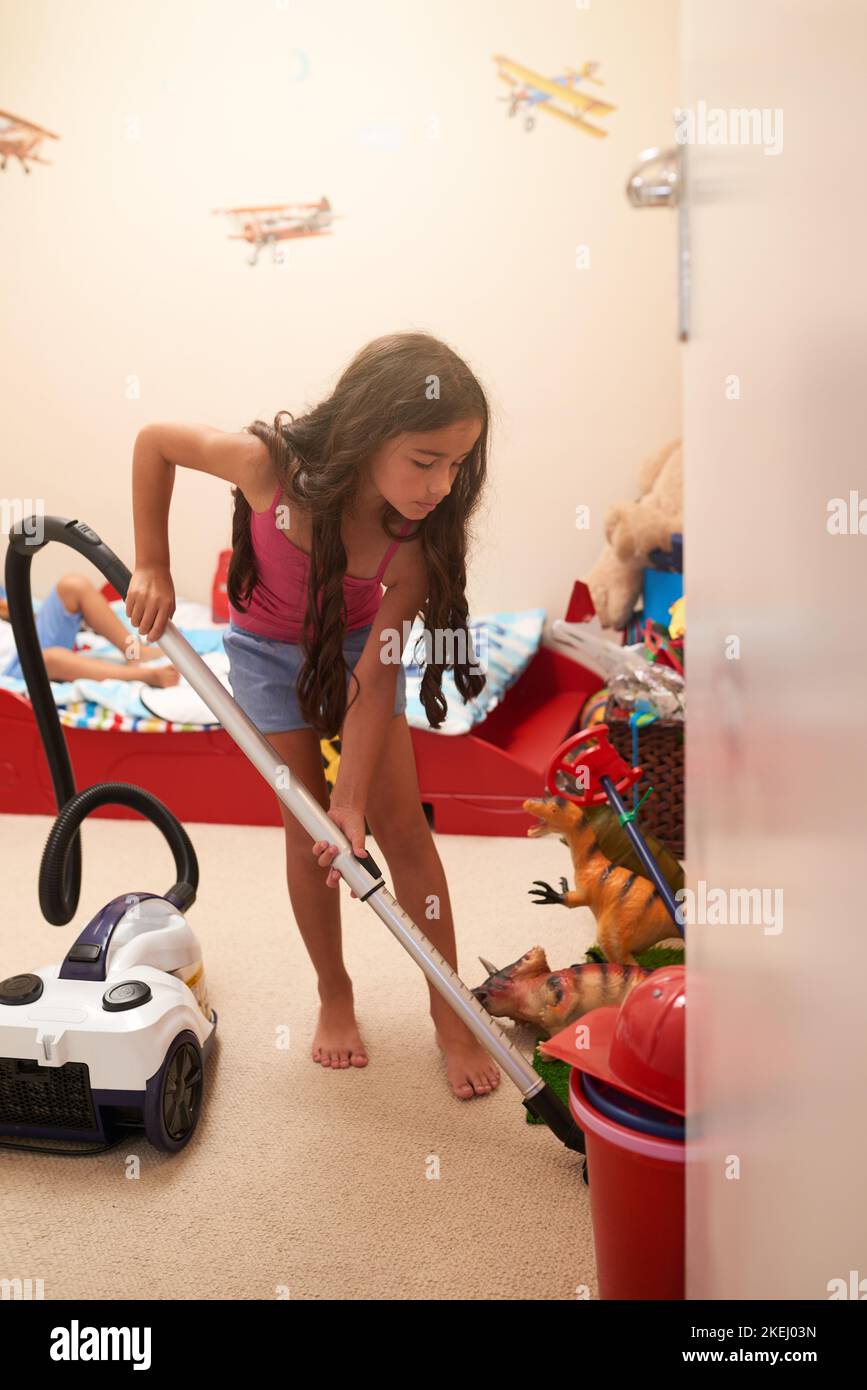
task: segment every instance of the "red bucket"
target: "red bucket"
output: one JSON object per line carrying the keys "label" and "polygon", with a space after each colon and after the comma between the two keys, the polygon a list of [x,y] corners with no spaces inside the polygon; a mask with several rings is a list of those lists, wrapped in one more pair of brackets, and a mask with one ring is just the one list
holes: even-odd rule
{"label": "red bucket", "polygon": [[573,1067],[570,1078],[569,1103],[571,1114],[584,1133],[600,1298],[607,1300],[675,1300],[684,1298],[685,1184],[686,1147],[683,1137],[662,1137],[661,1131],[677,1129],[675,1117],[595,1080]]}

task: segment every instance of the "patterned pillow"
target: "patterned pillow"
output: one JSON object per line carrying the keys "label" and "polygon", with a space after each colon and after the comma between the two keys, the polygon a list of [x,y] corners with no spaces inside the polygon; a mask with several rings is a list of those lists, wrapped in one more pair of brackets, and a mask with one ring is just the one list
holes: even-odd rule
{"label": "patterned pillow", "polygon": [[[495,612],[470,621],[469,628],[479,666],[486,677],[486,684],[480,695],[465,704],[455,685],[452,672],[444,671],[442,686],[448,709],[445,719],[436,732],[443,734],[464,734],[496,707],[527,667],[540,645],[547,610],[539,608],[517,612]],[[407,675],[407,701],[406,718],[411,727],[432,731],[419,696],[423,668],[413,661],[417,640],[419,658],[423,663],[425,650],[422,620],[416,619],[402,656]]]}

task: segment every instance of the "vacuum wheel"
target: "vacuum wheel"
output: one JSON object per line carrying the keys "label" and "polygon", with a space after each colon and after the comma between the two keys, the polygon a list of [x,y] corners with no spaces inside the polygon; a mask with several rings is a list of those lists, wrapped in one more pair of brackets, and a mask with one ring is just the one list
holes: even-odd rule
{"label": "vacuum wheel", "polygon": [[172,1153],[178,1152],[190,1141],[198,1120],[203,1097],[204,1067],[200,1047],[194,1034],[186,1030],[174,1039],[158,1072],[147,1083],[144,1113],[145,1136],[155,1148]]}

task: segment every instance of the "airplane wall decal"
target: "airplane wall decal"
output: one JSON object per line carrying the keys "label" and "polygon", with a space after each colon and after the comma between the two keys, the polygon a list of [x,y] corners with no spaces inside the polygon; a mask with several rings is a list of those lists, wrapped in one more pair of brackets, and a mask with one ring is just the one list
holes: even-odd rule
{"label": "airplane wall decal", "polygon": [[25,173],[31,173],[29,162],[37,162],[51,166],[51,162],[43,158],[38,152],[45,137],[60,140],[60,136],[34,123],[0,110],[0,170],[5,170],[9,157],[17,158],[21,164]]}
{"label": "airplane wall decal", "polygon": [[253,246],[253,252],[246,262],[252,266],[256,264],[262,247],[270,245],[272,249],[272,260],[279,261],[279,241],[309,236],[330,234],[330,224],[334,217],[341,215],[333,213],[329,200],[323,196],[318,202],[290,202],[268,205],[255,205],[218,209],[214,209],[212,213],[228,215],[238,230],[228,234],[230,239],[244,240]]}
{"label": "airplane wall decal", "polygon": [[525,111],[524,129],[531,132],[535,124],[535,108],[548,113],[595,137],[605,137],[609,132],[587,120],[586,116],[604,117],[617,108],[579,88],[581,83],[591,82],[597,85],[605,85],[595,75],[599,65],[588,60],[578,71],[567,67],[563,75],[547,78],[503,55],[491,55],[498,66],[497,76],[511,86],[512,91],[506,96],[497,99],[509,102],[508,116],[514,116],[521,110]]}

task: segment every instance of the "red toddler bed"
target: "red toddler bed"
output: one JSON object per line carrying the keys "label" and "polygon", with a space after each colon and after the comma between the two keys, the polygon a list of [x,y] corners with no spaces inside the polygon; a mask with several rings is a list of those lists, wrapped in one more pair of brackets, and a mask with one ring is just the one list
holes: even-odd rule
{"label": "red toddler bed", "polygon": [[[421,796],[435,832],[523,837],[531,821],[521,808],[523,800],[541,794],[548,765],[557,746],[579,727],[579,716],[586,698],[601,686],[601,679],[558,651],[542,646],[502,701],[471,732],[451,737],[411,727]],[[63,727],[78,789],[103,781],[134,782],[160,798],[181,821],[253,825],[282,825],[275,794],[225,731],[218,727],[189,732],[144,732]],[[0,812],[55,816],[57,809],[41,740],[29,701],[15,692],[0,690]],[[594,612],[584,584],[576,583],[566,618],[580,622]],[[95,811],[96,816],[139,819],[129,808],[110,806]]]}

